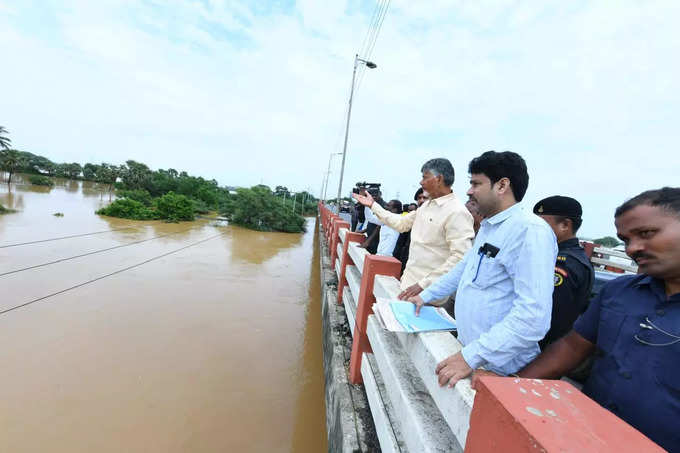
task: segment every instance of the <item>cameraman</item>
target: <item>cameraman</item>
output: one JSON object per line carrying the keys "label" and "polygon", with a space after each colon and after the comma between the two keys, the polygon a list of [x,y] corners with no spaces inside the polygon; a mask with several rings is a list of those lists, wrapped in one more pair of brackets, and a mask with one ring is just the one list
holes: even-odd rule
{"label": "cameraman", "polygon": [[[364,229],[360,232],[364,233],[368,236],[360,246],[372,254],[376,254],[379,242],[379,227],[383,224],[371,210],[370,208],[366,207],[364,209],[365,224]],[[380,184],[368,184],[364,183],[359,189],[359,195],[366,196],[371,196],[374,201],[383,208],[386,208],[386,204],[381,196],[381,192],[378,188]]]}

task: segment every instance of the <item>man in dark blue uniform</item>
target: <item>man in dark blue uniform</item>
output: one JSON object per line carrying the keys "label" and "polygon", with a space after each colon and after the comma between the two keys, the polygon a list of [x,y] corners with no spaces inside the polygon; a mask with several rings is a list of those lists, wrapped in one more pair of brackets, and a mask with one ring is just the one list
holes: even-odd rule
{"label": "man in dark blue uniform", "polygon": [[584,393],[669,451],[680,452],[680,430],[677,425],[680,418],[680,188],[664,188],[645,192],[629,200],[616,210],[615,221],[618,236],[625,244],[627,254],[638,263],[639,274],[622,276],[606,284],[589,305],[586,311],[576,322],[571,332],[551,345],[531,363],[518,373],[523,378],[559,378],[567,373],[593,352],[597,351],[592,371],[583,389]]}
{"label": "man in dark blue uniform", "polygon": [[539,201],[534,207],[533,212],[541,217],[549,224],[556,236],[558,244],[558,253],[555,269],[552,313],[550,330],[539,344],[542,350],[549,344],[566,335],[572,328],[574,321],[586,310],[590,296],[594,279],[594,269],[575,235],[582,223],[582,209],[580,203],[573,198],[562,196],[552,196]]}

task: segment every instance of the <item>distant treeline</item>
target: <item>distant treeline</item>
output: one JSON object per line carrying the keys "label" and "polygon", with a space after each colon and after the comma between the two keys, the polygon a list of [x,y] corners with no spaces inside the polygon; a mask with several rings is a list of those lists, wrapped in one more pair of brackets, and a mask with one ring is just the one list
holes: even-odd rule
{"label": "distant treeline", "polygon": [[[151,170],[146,164],[130,160],[121,165],[87,163],[83,165],[76,163],[55,163],[45,157],[17,150],[1,150],[0,155],[0,169],[9,173],[9,181],[14,173],[26,173],[43,177],[59,177],[92,181],[102,184],[110,191],[115,190],[118,200],[101,210],[99,214],[142,220],[152,219],[179,220],[193,220],[195,213],[218,212],[238,224],[265,231],[303,231],[304,219],[300,216],[316,214],[316,198],[308,192],[292,194],[286,187],[278,186],[273,191],[267,186],[260,185],[250,189],[236,189],[228,187],[220,187],[216,179],[209,180],[172,169]],[[261,212],[264,208],[275,211],[268,213]]]}

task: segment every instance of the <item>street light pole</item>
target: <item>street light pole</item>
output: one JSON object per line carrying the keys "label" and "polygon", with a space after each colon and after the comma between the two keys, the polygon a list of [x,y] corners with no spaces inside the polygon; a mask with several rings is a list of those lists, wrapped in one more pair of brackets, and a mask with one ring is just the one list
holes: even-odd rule
{"label": "street light pole", "polygon": [[359,63],[365,64],[369,69],[373,69],[377,67],[375,63],[359,58],[357,53],[355,56],[352,79],[351,89],[350,93],[346,126],[342,158],[341,170],[338,188],[337,199],[337,212],[339,216],[340,211],[341,195],[345,164],[348,139],[349,126],[350,122],[355,80],[357,68]]}
{"label": "street light pole", "polygon": [[332,153],[329,155],[329,159],[328,166],[326,174],[325,186],[323,192],[323,198],[324,202],[326,201],[326,197],[329,179],[330,173],[330,169],[332,157],[337,155],[341,155],[343,153],[337,152],[339,153]]}

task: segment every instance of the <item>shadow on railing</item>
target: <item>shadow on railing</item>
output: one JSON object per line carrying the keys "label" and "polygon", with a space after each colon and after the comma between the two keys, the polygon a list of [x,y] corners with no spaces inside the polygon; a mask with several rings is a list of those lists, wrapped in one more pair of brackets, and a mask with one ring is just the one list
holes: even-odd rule
{"label": "shadow on railing", "polygon": [[469,379],[460,380],[453,389],[439,387],[434,370],[438,362],[460,351],[462,345],[449,332],[433,332],[414,334],[388,332],[379,326],[372,313],[372,306],[377,297],[397,299],[401,262],[391,257],[372,255],[358,245],[365,236],[348,231],[350,224],[319,203],[320,220],[333,267],[338,277],[337,302],[344,306],[352,337],[349,377],[351,384],[364,384],[382,451],[444,452],[457,451],[562,451],[663,451],[640,433],[586,397],[570,384],[560,381],[508,378],[483,378],[480,393],[471,389]]}

